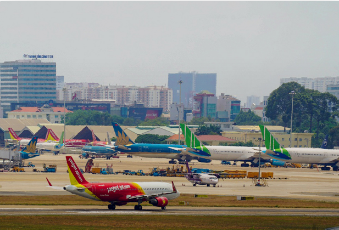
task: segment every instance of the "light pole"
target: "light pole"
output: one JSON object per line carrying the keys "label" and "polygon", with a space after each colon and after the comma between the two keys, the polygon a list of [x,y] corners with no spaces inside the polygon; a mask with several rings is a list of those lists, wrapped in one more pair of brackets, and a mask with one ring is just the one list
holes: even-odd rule
{"label": "light pole", "polygon": [[293,91],[292,91],[288,94],[292,95],[292,104],[291,117],[291,121],[290,136],[290,148],[292,148],[292,143],[291,145],[292,141],[292,128],[293,114],[293,98],[296,93]]}
{"label": "light pole", "polygon": [[181,102],[181,85],[183,82],[181,79],[177,82],[180,84],[179,97],[179,105],[178,118],[179,134],[178,144],[180,145],[180,134],[181,136],[180,127],[180,118]]}
{"label": "light pole", "polygon": [[65,119],[66,121],[65,112],[65,97],[66,89],[64,86],[63,90],[64,102],[64,129],[63,142],[65,145]]}
{"label": "light pole", "polygon": [[260,177],[261,162],[261,144],[262,138],[258,138],[259,144],[259,166],[258,164],[259,170],[258,181],[256,185],[254,186],[262,186],[261,182],[260,184],[261,175]]}

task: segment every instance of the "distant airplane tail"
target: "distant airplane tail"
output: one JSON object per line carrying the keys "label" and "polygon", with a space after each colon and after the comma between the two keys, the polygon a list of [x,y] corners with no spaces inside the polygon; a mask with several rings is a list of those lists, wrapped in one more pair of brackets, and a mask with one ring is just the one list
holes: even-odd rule
{"label": "distant airplane tail", "polygon": [[38,154],[40,153],[36,153],[36,146],[38,138],[39,137],[34,136],[31,140],[24,148],[20,153],[21,153],[21,158],[23,159],[27,159],[32,158],[40,155]]}
{"label": "distant airplane tail", "polygon": [[12,128],[8,128],[10,136],[11,139],[14,140],[20,141],[22,139],[19,137],[18,136],[14,131]]}
{"label": "distant airplane tail", "polygon": [[328,138],[328,134],[327,134],[324,139],[321,146],[322,149],[327,149]]}
{"label": "distant airplane tail", "polygon": [[92,142],[98,141],[97,140],[93,130],[91,130],[92,136]]}
{"label": "distant airplane tail", "polygon": [[185,141],[188,148],[193,148],[191,149],[195,150],[190,152],[203,157],[210,157],[211,155],[209,151],[203,144],[203,143],[198,140],[198,139],[185,124],[180,124],[183,134],[185,137]]}
{"label": "distant airplane tail", "polygon": [[46,135],[45,141],[54,141],[56,142],[60,140],[57,136],[53,131],[52,129],[48,129]]}
{"label": "distant airplane tail", "polygon": [[71,156],[66,156],[66,161],[68,166],[68,170],[70,179],[71,185],[75,185],[88,183],[86,180],[78,167]]}
{"label": "distant airplane tail", "polygon": [[111,145],[111,141],[108,131],[107,133],[107,141],[108,139],[107,144],[110,145]]}
{"label": "distant airplane tail", "polygon": [[121,128],[117,123],[113,122],[112,123],[117,139],[115,142],[116,147],[117,146],[121,145],[125,145],[134,144],[134,143],[128,136]]}
{"label": "distant airplane tail", "polygon": [[273,150],[277,149],[281,149],[281,145],[278,142],[268,130],[264,125],[259,125],[263,138],[265,141],[265,145],[266,149]]}
{"label": "distant airplane tail", "polygon": [[291,158],[291,157],[288,151],[279,144],[279,143],[268,130],[267,128],[262,125],[259,125],[262,135],[263,138],[265,142],[266,152],[269,155],[278,159],[285,160],[290,160]]}

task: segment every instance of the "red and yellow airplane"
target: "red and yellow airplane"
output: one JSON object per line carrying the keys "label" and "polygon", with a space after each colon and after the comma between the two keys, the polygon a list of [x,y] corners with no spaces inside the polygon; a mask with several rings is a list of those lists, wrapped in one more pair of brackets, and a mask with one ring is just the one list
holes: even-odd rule
{"label": "red and yellow airplane", "polygon": [[[86,180],[71,156],[66,156],[66,158],[71,185],[68,185],[62,188],[71,193],[87,198],[95,200],[109,202],[108,209],[114,210],[116,206],[126,205],[129,202],[135,202],[139,203],[133,208],[136,210],[142,210],[141,202],[147,201],[154,206],[161,207],[162,210],[165,210],[169,200],[177,198],[180,194],[176,189],[173,182],[171,184],[163,182],[133,182],[99,183],[91,183]],[[46,177],[50,187],[55,188],[49,181]]]}

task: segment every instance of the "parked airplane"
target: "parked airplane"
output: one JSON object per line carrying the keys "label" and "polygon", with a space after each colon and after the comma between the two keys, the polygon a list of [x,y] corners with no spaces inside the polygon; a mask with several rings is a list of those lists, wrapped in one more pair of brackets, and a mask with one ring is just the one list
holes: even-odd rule
{"label": "parked airplane", "polygon": [[93,157],[97,155],[105,155],[107,159],[109,159],[118,153],[116,151],[114,146],[97,146],[85,145],[82,149],[82,156],[86,158],[91,157],[89,156]]}
{"label": "parked airplane", "polygon": [[64,133],[63,131],[59,140],[59,143],[54,146],[53,152],[57,154],[61,152],[61,153],[68,154],[80,154],[82,151],[82,149],[78,147],[68,147],[63,144],[63,139]]}
{"label": "parked airplane", "polygon": [[191,169],[190,169],[187,161],[186,160],[187,173],[185,176],[187,180],[191,182],[194,185],[192,186],[201,185],[207,185],[207,187],[210,187],[210,185],[213,185],[214,188],[218,182],[218,178],[214,175],[213,174],[201,173],[192,173]]}
{"label": "parked airplane", "polygon": [[[245,162],[240,166],[244,167],[248,167],[250,165],[246,162],[250,162],[256,167],[259,163],[259,147],[225,146],[204,146],[185,124],[180,124],[187,146],[186,150],[182,150],[183,154],[188,154],[194,158],[198,157],[203,158],[210,160],[233,161],[240,161]],[[261,153],[261,163],[265,162],[269,162],[273,165],[278,166],[284,166],[286,162],[273,159]]]}
{"label": "parked airplane", "polygon": [[[29,138],[21,138],[16,134],[12,128],[8,128],[11,139],[12,140],[16,140],[19,144],[20,142],[20,146],[24,146],[28,144],[31,139]],[[48,128],[45,139],[40,138],[39,140],[38,138],[38,143],[48,142],[52,142],[56,143],[58,141],[53,137],[57,137],[56,136],[52,130]]]}
{"label": "parked airplane", "polygon": [[114,142],[113,145],[109,136],[109,134],[107,131],[107,137],[108,141],[107,142],[105,141],[98,141],[97,142],[96,137],[94,133],[92,129],[92,143],[91,141],[90,145],[95,146],[114,146]]}
{"label": "parked airplane", "polygon": [[41,154],[37,153],[36,148],[38,138],[35,135],[26,146],[20,151],[21,157],[21,159],[27,159],[35,157],[40,155]]}
{"label": "parked airplane", "polygon": [[117,139],[115,142],[115,150],[133,155],[144,157],[153,158],[162,158],[173,159],[186,160],[184,159],[190,160],[191,158],[190,156],[186,156],[181,153],[182,150],[186,149],[186,145],[156,144],[134,143],[128,136],[121,128],[117,123],[114,122],[112,123]]}
{"label": "parked airplane", "polygon": [[[117,206],[125,205],[129,202],[137,202],[138,204],[134,206],[134,210],[142,210],[141,202],[147,201],[154,206],[161,207],[161,209],[165,210],[169,200],[177,198],[180,194],[176,189],[173,182],[171,184],[163,182],[127,182],[91,183],[86,180],[71,156],[66,156],[66,158],[71,185],[68,185],[62,188],[71,193],[87,198],[95,200],[109,202],[108,209],[114,210]],[[55,188],[49,181],[46,177],[50,187]]]}
{"label": "parked airplane", "polygon": [[325,165],[320,169],[325,170],[330,170],[330,165],[333,169],[333,171],[339,171],[339,150],[335,149],[311,148],[283,148],[268,130],[267,128],[262,125],[259,125],[262,135],[265,141],[266,150],[262,151],[267,155],[279,160],[282,160],[289,163],[299,163]]}

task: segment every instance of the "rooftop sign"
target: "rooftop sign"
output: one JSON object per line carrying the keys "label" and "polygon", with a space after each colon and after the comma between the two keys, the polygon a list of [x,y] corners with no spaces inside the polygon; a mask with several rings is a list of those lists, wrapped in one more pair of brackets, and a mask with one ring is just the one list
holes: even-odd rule
{"label": "rooftop sign", "polygon": [[23,57],[26,58],[53,58],[53,55],[32,55],[24,54]]}

